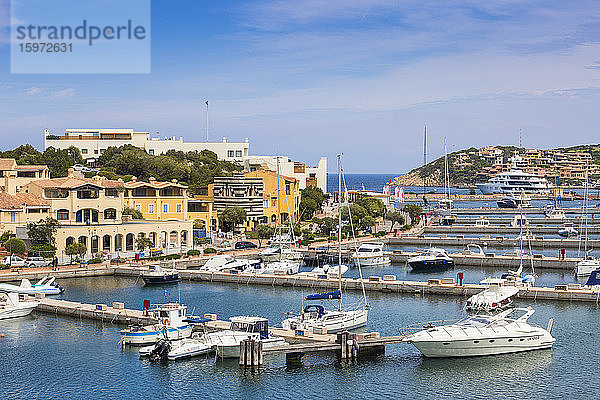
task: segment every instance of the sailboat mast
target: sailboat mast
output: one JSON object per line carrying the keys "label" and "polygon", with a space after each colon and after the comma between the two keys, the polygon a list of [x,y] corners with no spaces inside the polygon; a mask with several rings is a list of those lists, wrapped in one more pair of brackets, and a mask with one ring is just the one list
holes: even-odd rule
{"label": "sailboat mast", "polygon": [[585,186],[584,197],[584,215],[585,233],[584,256],[585,259],[587,256],[588,234],[588,220],[587,222],[588,212],[587,213],[588,204],[588,164],[586,160]]}
{"label": "sailboat mast", "polygon": [[523,216],[523,202],[524,196],[523,198],[524,193],[523,189],[521,189],[521,193],[520,212],[520,224],[519,222],[520,228],[520,268],[519,268],[522,272],[523,258],[523,223],[524,225]]}
{"label": "sailboat mast", "polygon": [[[423,153],[423,167],[425,167],[427,163],[427,128],[425,124],[424,128],[424,132]],[[423,175],[423,198],[425,204],[426,188],[426,177],[427,176]]]}
{"label": "sailboat mast", "polygon": [[444,183],[445,189],[445,195],[446,199],[449,199],[449,176],[448,171],[447,150],[447,140],[445,136],[444,138],[444,150],[445,154],[444,157],[444,161],[445,185]]}
{"label": "sailboat mast", "polygon": [[342,254],[341,250],[342,242],[342,228],[341,207],[342,198],[341,169],[341,154],[337,154],[338,166],[338,289],[340,292],[340,296],[338,309],[340,312],[342,307],[342,303],[341,288],[342,288],[341,281],[341,276]]}

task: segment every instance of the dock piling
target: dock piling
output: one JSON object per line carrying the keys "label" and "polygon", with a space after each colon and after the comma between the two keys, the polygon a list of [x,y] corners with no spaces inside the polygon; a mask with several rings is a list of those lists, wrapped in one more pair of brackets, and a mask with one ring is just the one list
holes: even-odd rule
{"label": "dock piling", "polygon": [[251,367],[258,366],[262,365],[263,361],[262,346],[262,342],[251,339],[245,339],[240,344],[240,352],[239,365],[245,367]]}

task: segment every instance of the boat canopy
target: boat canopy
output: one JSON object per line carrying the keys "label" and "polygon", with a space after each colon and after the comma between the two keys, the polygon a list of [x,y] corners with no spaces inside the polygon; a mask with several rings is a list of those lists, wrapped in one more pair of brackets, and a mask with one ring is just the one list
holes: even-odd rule
{"label": "boat canopy", "polygon": [[329,292],[309,295],[304,298],[307,300],[319,300],[336,299],[340,299],[341,297],[341,293],[340,289],[335,291]]}
{"label": "boat canopy", "polygon": [[600,270],[593,270],[585,285],[588,286],[595,286],[600,285]]}
{"label": "boat canopy", "polygon": [[312,304],[313,305],[308,305],[305,307],[303,312],[306,313],[312,312],[314,310],[317,314],[318,318],[319,318],[326,314],[325,313],[324,307],[320,305],[316,305]]}

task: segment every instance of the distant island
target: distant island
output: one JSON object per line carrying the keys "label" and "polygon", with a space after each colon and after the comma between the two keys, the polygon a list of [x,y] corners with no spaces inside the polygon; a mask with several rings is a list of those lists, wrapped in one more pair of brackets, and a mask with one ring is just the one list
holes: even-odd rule
{"label": "distant island", "polygon": [[[488,146],[481,148],[471,148],[454,152],[448,154],[448,165],[450,186],[471,187],[476,183],[486,181],[502,172],[509,171],[514,162],[517,167],[525,172],[544,177],[551,183],[558,179],[561,185],[581,185],[585,179],[586,164],[587,163],[590,182],[594,183],[600,179],[600,144],[590,144],[563,148],[549,149],[532,149],[518,148],[514,146]],[[443,156],[425,165],[414,169],[408,173],[394,178],[393,184],[399,186],[420,186],[424,184],[428,186],[444,186],[444,158]]]}

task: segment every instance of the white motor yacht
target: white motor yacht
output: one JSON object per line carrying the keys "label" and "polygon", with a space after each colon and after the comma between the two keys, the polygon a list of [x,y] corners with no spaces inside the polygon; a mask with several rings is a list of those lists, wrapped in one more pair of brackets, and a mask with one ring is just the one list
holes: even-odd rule
{"label": "white motor yacht", "polygon": [[320,276],[332,274],[338,275],[340,272],[342,276],[349,270],[348,266],[344,264],[339,265],[327,264],[323,264],[325,265],[315,267],[309,272],[303,272],[302,274],[313,276]]}
{"label": "white motor yacht", "polygon": [[360,266],[372,266],[389,264],[390,260],[389,256],[385,255],[383,249],[383,243],[364,243],[353,253],[352,258],[354,264],[360,264]]}
{"label": "white motor yacht", "polygon": [[439,248],[429,248],[417,256],[409,258],[407,262],[413,271],[433,271],[454,268],[454,260],[447,254],[446,250]]}
{"label": "white motor yacht", "polygon": [[28,279],[22,279],[22,280],[19,286],[6,283],[0,283],[0,291],[4,292],[8,292],[33,295],[41,293],[45,295],[57,295],[63,293],[64,289],[55,282],[55,277],[50,276],[46,276],[36,283],[32,285]]}
{"label": "white motor yacht", "polygon": [[566,218],[566,216],[564,210],[557,208],[552,208],[545,213],[546,218],[551,219],[558,219],[562,220]]}
{"label": "white motor yacht", "polygon": [[475,223],[475,226],[480,227],[485,227],[490,226],[490,222],[486,217],[482,216],[478,218]]}
{"label": "white motor yacht", "polygon": [[475,186],[484,194],[504,193],[511,194],[517,194],[523,191],[527,194],[548,194],[552,185],[547,182],[547,180],[536,175],[528,173],[522,171],[518,166],[524,161],[520,156],[515,154],[510,160],[512,164],[511,170],[507,172],[503,172],[492,178],[487,183],[477,183]]}
{"label": "white motor yacht", "polygon": [[283,245],[273,245],[268,247],[259,253],[259,257],[265,262],[277,261],[282,260],[288,260],[292,261],[301,262],[304,258],[303,254],[295,250],[291,247]]}
{"label": "white motor yacht", "polygon": [[29,315],[35,308],[40,303],[37,301],[20,301],[18,293],[0,293],[0,320],[21,317]]}
{"label": "white motor yacht", "polygon": [[530,308],[511,308],[493,316],[485,315],[468,316],[453,324],[447,325],[431,323],[421,324],[417,327],[410,327],[405,330],[408,342],[411,343],[427,357],[457,357],[493,355],[551,348],[555,340],[550,334],[554,320],[550,319],[547,330],[530,324],[526,321],[535,311]]}
{"label": "white motor yacht", "polygon": [[497,284],[502,285],[508,284],[509,285],[514,285],[518,287],[529,287],[534,286],[536,277],[535,273],[532,270],[532,273],[524,275],[523,272],[523,267],[521,264],[517,270],[517,271],[508,270],[508,272],[501,274],[500,278],[495,278],[489,277],[485,279],[480,281],[480,284],[489,285]]}
{"label": "white motor yacht", "polygon": [[157,342],[161,338],[166,338],[172,340],[176,340],[190,337],[192,330],[192,325],[184,321],[186,318],[186,306],[175,303],[168,303],[159,305],[149,311],[150,316],[159,321],[153,325],[139,326],[133,326],[120,331],[121,340],[124,345],[146,345]]}
{"label": "white motor yacht", "polygon": [[202,271],[215,272],[231,271],[234,270],[242,272],[249,270],[260,269],[260,261],[256,260],[242,259],[236,259],[231,256],[227,255],[214,255],[198,270]]}
{"label": "white motor yacht", "polygon": [[579,233],[574,227],[570,226],[566,226],[558,230],[558,235],[565,238],[574,237],[578,236],[580,234]]}
{"label": "white motor yacht", "polygon": [[282,259],[282,260],[264,263],[263,264],[262,268],[258,269],[250,270],[255,273],[266,274],[281,274],[290,275],[297,274],[300,268],[301,262],[290,260]]}
{"label": "white motor yacht", "polygon": [[466,310],[478,312],[482,311],[487,312],[493,312],[507,307],[511,305],[514,298],[519,293],[519,289],[514,286],[506,286],[499,282],[495,281],[489,283],[489,287],[481,292],[474,295],[469,298],[466,303]]}

